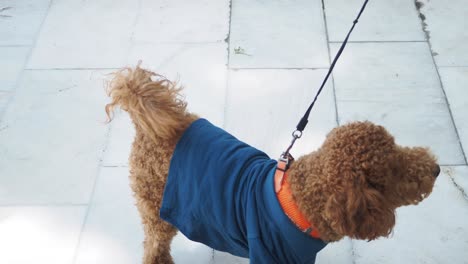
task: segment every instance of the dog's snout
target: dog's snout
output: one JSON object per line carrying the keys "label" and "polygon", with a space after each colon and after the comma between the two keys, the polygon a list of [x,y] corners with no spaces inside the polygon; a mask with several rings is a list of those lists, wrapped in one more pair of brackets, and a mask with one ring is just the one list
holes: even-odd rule
{"label": "dog's snout", "polygon": [[440,173],[441,170],[439,165],[436,165],[436,167],[433,172],[433,176],[436,177],[438,177]]}

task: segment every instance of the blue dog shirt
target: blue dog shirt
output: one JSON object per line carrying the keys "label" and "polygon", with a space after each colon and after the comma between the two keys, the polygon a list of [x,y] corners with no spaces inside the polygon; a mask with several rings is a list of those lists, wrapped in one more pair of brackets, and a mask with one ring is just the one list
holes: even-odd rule
{"label": "blue dog shirt", "polygon": [[200,242],[217,250],[227,252],[241,257],[250,258],[251,264],[264,263],[314,263],[317,253],[326,246],[324,242],[301,232],[282,211],[274,190],[274,174],[277,162],[271,159],[264,153],[238,140],[233,136],[204,119],[199,119],[188,128],[177,144],[171,162],[160,214],[161,218],[176,227],[191,240]]}

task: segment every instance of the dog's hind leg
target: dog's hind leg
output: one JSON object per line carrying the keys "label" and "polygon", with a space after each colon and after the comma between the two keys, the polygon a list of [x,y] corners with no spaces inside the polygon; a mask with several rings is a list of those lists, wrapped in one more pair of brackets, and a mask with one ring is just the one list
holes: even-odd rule
{"label": "dog's hind leg", "polygon": [[[145,235],[144,246],[144,251],[143,264],[174,264],[173,260],[170,254],[170,247],[173,237],[176,235],[177,231],[174,227],[169,224],[165,222],[157,216],[158,212],[150,212],[154,210],[151,210],[146,213],[141,215],[142,217]],[[144,204],[147,202],[142,202],[141,206],[145,207],[148,206],[152,206],[149,204]]]}
{"label": "dog's hind leg", "polygon": [[176,143],[159,139],[157,144],[138,129],[137,131],[130,158],[130,174],[131,188],[133,189],[137,207],[139,211],[142,221],[145,235],[144,246],[144,264],[173,264],[170,254],[170,244],[177,231],[174,227],[159,218],[159,214],[168,173],[170,160],[175,144]]}
{"label": "dog's hind leg", "polygon": [[142,221],[144,232],[144,251],[143,264],[172,264],[173,262],[170,252],[170,245],[173,238],[177,234],[177,229],[159,218],[159,207],[155,203],[156,201],[143,198],[140,193],[136,193],[135,195],[137,199],[137,205]]}

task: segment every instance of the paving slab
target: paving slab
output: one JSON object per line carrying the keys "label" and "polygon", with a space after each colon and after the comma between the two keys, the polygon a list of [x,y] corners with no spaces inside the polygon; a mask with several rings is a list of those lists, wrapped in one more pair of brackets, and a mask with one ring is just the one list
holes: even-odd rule
{"label": "paving slab", "polygon": [[235,68],[317,68],[329,66],[328,52],[321,0],[296,0],[293,5],[287,1],[263,1],[233,0],[232,5],[230,40],[230,67]]}
{"label": "paving slab", "polygon": [[[449,165],[464,164],[465,162],[458,138],[451,117],[435,66],[427,43],[352,43],[348,45],[334,73],[339,120],[341,124],[352,121],[367,120],[383,125],[394,135],[398,144],[412,146],[429,146],[438,157],[440,163]],[[338,44],[332,44],[332,50],[337,51]]]}
{"label": "paving slab", "polygon": [[[95,194],[90,209],[77,253],[76,264],[109,263],[123,264],[126,263],[140,263],[143,255],[143,239],[144,241],[143,229],[129,184],[128,175],[129,175],[128,168],[120,167],[122,168],[102,168],[101,173],[96,184]],[[187,264],[208,264],[212,257],[212,250],[209,248],[199,243],[192,242],[179,233],[173,240],[171,253],[176,263]]]}
{"label": "paving slab", "polygon": [[396,225],[390,238],[383,238],[372,242],[354,241],[356,264],[379,263],[385,264],[396,263],[466,263],[468,256],[466,249],[468,244],[468,222],[464,216],[468,215],[468,201],[463,195],[453,184],[451,179],[444,168],[437,180],[432,194],[417,206],[408,206],[398,209]]}
{"label": "paving slab", "polygon": [[117,68],[123,66],[131,44],[132,31],[137,15],[138,1],[128,0],[107,0],[93,1],[71,0],[59,0],[53,2],[43,25],[36,44],[33,50],[27,67],[33,69],[70,68]]}
{"label": "paving slab", "polygon": [[[367,6],[350,38],[350,41],[424,41],[426,40],[414,1],[400,0],[394,0],[392,1],[369,1]],[[346,36],[364,1],[365,0],[350,0],[346,1],[336,0],[325,0],[325,11],[329,36],[329,40],[335,42],[341,42]]]}
{"label": "paving slab", "polygon": [[352,264],[354,259],[352,252],[353,249],[351,240],[348,238],[344,238],[337,242],[330,243],[317,255],[316,264]]}
{"label": "paving slab", "polygon": [[443,85],[455,124],[457,128],[461,143],[463,147],[465,156],[468,152],[468,91],[467,87],[468,81],[468,67],[440,67],[439,71]]}
{"label": "paving slab", "polygon": [[196,1],[174,0],[161,0],[157,1],[149,0],[142,0],[140,5],[137,23],[135,24],[134,39],[135,43],[147,43],[186,42],[219,42],[223,41],[227,38],[229,30],[230,0],[206,0]]}
{"label": "paving slab", "polygon": [[250,263],[249,260],[250,259],[238,257],[225,252],[215,251],[214,254],[212,263],[235,264],[246,264]]}
{"label": "paving slab", "polygon": [[[10,92],[6,92],[0,91],[0,118],[2,115],[3,111],[4,112],[8,102],[11,96],[12,96]],[[1,121],[1,118],[0,119]]]}
{"label": "paving slab", "polygon": [[47,13],[50,4],[50,0],[3,0],[0,3],[0,46],[8,45],[11,46],[30,46],[34,44],[37,33],[39,30],[43,20]]}
{"label": "paving slab", "polygon": [[103,78],[104,72],[94,71],[29,71],[25,72],[17,90],[14,99],[9,105],[0,123],[0,204],[64,204],[68,203],[77,204],[88,203],[106,139],[107,128],[104,123],[105,119],[104,109],[105,101],[103,86]]}
{"label": "paving slab", "polygon": [[448,3],[444,1],[417,0],[422,6],[420,10],[425,19],[426,29],[430,37],[429,40],[438,66],[468,66],[468,54],[466,51],[466,44],[468,41],[468,32],[466,29],[468,26],[468,8],[466,8],[466,1],[462,0],[453,0]]}
{"label": "paving slab", "polygon": [[83,231],[81,235],[80,244],[77,250],[76,256],[76,264],[87,263],[85,264],[98,263],[140,263],[143,255],[143,231],[141,223],[129,185],[128,174],[129,176],[128,168],[102,168],[96,183],[95,191]]}
{"label": "paving slab", "polygon": [[[310,103],[314,97],[326,70],[269,70],[230,70],[228,94],[226,106],[225,129],[232,134],[247,143],[263,151],[275,159],[284,151],[291,141],[291,134]],[[327,133],[336,125],[335,107],[332,86],[330,81],[324,89],[309,119],[309,124],[302,137],[291,152],[296,158],[317,149],[323,142]]]}
{"label": "paving slab", "polygon": [[0,91],[12,91],[15,87],[17,81],[22,71],[28,55],[30,48],[28,47],[0,47],[0,72],[3,72],[0,76]]}
{"label": "paving slab", "polygon": [[175,44],[162,44],[156,45],[150,44],[134,45],[127,60],[127,64],[131,66],[135,66],[139,60],[142,60],[142,67],[149,69],[163,75],[171,81],[175,81],[184,88],[183,93],[188,104],[188,109],[208,119],[215,124],[221,126],[223,122],[226,91],[227,61],[227,43],[177,43]]}
{"label": "paving slab", "polygon": [[0,246],[2,249],[0,256],[0,263],[28,264],[32,263],[63,264],[72,264],[75,250],[78,242],[79,236],[83,223],[86,210],[86,206],[40,206],[36,207],[10,206],[0,206]]}
{"label": "paving slab", "polygon": [[128,166],[128,162],[133,141],[135,134],[135,129],[133,124],[129,116],[126,112],[120,110],[116,110],[114,117],[112,121],[109,125],[110,127],[110,132],[109,139],[104,155],[103,166]]}
{"label": "paving slab", "polygon": [[[183,94],[188,104],[188,110],[208,119],[213,123],[219,126],[223,126],[225,104],[227,71],[226,67],[227,59],[226,53],[227,45],[223,43],[199,44],[186,43],[182,44],[140,44],[133,47],[127,60],[130,67],[134,67],[142,59],[142,67],[149,69],[163,75],[170,80],[177,82],[184,87]],[[116,115],[116,119],[112,123],[109,144],[105,154],[104,166],[128,166],[128,159],[135,132],[133,125],[127,113],[121,112]]]}

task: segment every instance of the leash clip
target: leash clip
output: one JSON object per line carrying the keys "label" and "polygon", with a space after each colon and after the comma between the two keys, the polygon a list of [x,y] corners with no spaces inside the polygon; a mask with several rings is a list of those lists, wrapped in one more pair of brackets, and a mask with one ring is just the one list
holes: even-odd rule
{"label": "leash clip", "polygon": [[275,188],[275,192],[278,193],[281,189],[282,184],[284,176],[286,172],[287,171],[294,160],[294,158],[289,152],[296,140],[302,136],[302,132],[297,130],[295,130],[292,134],[293,139],[292,140],[289,146],[286,151],[281,154],[279,158],[275,174],[275,180],[274,184]]}
{"label": "leash clip", "polygon": [[294,158],[289,152],[286,157],[284,152],[280,157],[279,160],[281,162],[285,163],[285,165],[286,165],[284,170],[282,169],[279,170],[285,171],[287,170],[294,160]]}
{"label": "leash clip", "polygon": [[294,132],[293,130],[292,137],[293,137],[291,142],[286,151],[282,153],[279,159],[279,160],[285,162],[288,166],[290,162],[294,160],[294,159],[290,153],[289,152],[295,143],[296,140],[302,137],[302,131],[296,130]]}
{"label": "leash clip", "polygon": [[291,154],[288,153],[286,157],[284,152],[280,157],[278,161],[275,173],[274,181],[274,185],[275,191],[277,194],[281,189],[283,184],[283,180],[286,172],[287,171],[294,160],[294,159]]}

